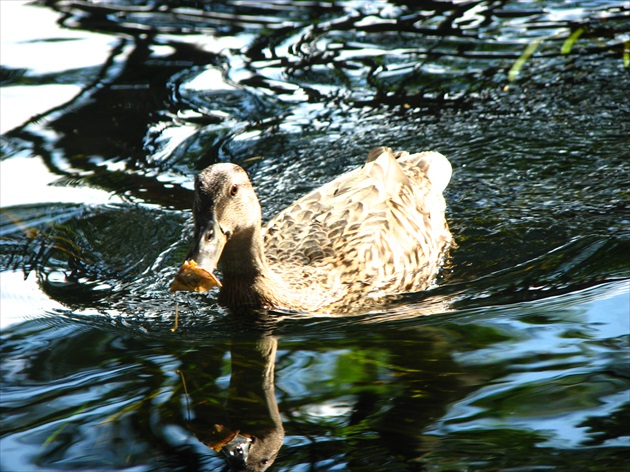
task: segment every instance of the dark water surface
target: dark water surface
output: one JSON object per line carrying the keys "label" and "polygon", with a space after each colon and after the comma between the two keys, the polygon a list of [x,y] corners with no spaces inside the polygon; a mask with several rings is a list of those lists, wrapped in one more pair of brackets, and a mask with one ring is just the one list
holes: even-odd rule
{"label": "dark water surface", "polygon": [[[223,452],[214,452],[235,433],[257,437],[250,449],[250,470],[307,471],[628,470],[630,444],[629,287],[630,12],[626,2],[602,1],[390,2],[112,1],[2,2],[2,111],[0,250],[2,345],[0,470],[5,471],[184,471],[229,470]],[[377,144],[412,151],[435,149],[450,158],[455,172],[446,193],[448,216],[457,244],[433,290],[396,297],[379,313],[320,318],[269,312],[258,319],[233,315],[215,304],[216,294],[169,294],[168,285],[189,247],[192,176],[212,162],[229,161],[245,165],[256,187],[266,219],[308,191],[360,164]],[[177,312],[180,329],[171,332]]]}

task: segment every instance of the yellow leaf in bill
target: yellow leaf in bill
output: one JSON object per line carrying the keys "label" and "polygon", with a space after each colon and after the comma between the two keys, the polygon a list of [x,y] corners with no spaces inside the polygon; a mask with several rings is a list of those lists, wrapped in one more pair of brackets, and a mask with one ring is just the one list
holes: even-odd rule
{"label": "yellow leaf in bill", "polygon": [[222,285],[218,278],[213,274],[198,266],[194,260],[187,260],[181,267],[170,286],[170,291],[184,291],[204,293],[216,286],[221,287]]}

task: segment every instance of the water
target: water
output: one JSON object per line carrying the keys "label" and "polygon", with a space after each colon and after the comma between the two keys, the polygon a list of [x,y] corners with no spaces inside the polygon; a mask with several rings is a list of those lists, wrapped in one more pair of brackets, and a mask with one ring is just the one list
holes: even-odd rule
{"label": "water", "polygon": [[[628,335],[630,331],[628,207],[629,84],[624,47],[628,40],[628,8],[621,2],[454,3],[433,1],[420,8],[409,2],[178,2],[95,4],[50,1],[34,3],[2,2],[2,132],[0,248],[2,367],[0,466],[6,471],[89,470],[228,470],[224,454],[214,451],[234,433],[256,436],[250,463],[280,471],[467,470],[626,470],[629,441]],[[273,313],[254,319],[235,316],[215,304],[216,295],[170,294],[166,289],[189,247],[191,176],[213,161],[233,161],[248,168],[267,219],[301,195],[361,163],[371,147],[386,144],[396,149],[441,151],[453,162],[454,177],[446,193],[450,225],[457,242],[435,289],[398,297],[377,313],[337,317],[310,317]],[[529,45],[536,50],[517,67]]]}

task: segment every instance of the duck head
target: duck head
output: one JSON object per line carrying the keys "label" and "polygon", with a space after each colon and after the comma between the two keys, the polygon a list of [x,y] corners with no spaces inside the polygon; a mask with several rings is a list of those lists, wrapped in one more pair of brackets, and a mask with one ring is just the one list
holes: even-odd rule
{"label": "duck head", "polygon": [[261,208],[251,183],[245,171],[237,165],[228,163],[219,163],[207,167],[195,179],[193,210],[194,222],[194,245],[186,260],[194,260],[199,267],[211,273],[216,269],[224,251],[229,248],[234,251],[250,246],[255,234],[260,233],[261,221]]}

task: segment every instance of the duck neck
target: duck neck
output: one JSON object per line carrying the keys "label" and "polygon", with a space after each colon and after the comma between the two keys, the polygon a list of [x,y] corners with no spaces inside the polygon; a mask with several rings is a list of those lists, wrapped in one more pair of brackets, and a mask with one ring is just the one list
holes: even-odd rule
{"label": "duck neck", "polygon": [[221,256],[220,263],[223,276],[223,285],[219,301],[224,304],[230,306],[250,305],[255,306],[278,306],[277,294],[282,293],[277,277],[270,269],[265,255],[263,241],[260,226],[245,231],[230,239],[224,248]]}

